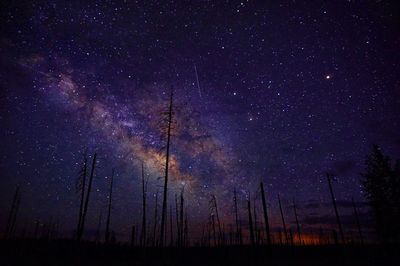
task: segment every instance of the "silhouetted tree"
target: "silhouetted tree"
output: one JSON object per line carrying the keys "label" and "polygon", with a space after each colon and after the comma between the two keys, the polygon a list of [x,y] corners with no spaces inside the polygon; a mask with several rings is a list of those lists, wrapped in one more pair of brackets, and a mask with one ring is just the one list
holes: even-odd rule
{"label": "silhouetted tree", "polygon": [[251,201],[250,196],[249,194],[249,199],[247,200],[248,216],[249,222],[249,226],[250,242],[252,246],[255,246],[255,238],[253,226],[253,222],[251,210]]}
{"label": "silhouetted tree", "polygon": [[89,201],[92,184],[95,171],[96,162],[97,154],[95,153],[93,157],[92,165],[91,170],[88,187],[87,189],[86,196],[85,204],[83,209],[81,225],[78,231],[78,241],[81,240],[84,230],[85,220],[88,208]]}
{"label": "silhouetted tree", "polygon": [[5,234],[5,238],[12,238],[13,235],[15,231],[16,225],[16,221],[17,215],[19,208],[21,196],[20,193],[20,187],[18,186],[17,185],[14,195],[9,214],[7,222],[6,230]]}
{"label": "silhouetted tree", "polygon": [[159,193],[157,189],[156,193],[155,200],[154,222],[153,229],[153,238],[152,243],[154,247],[157,243],[156,236],[157,229],[158,217],[158,195]]}
{"label": "silhouetted tree", "polygon": [[282,223],[285,239],[286,242],[284,243],[288,244],[289,243],[288,234],[285,221],[282,207],[279,193],[278,196],[278,200],[279,206],[281,217]]}
{"label": "silhouetted tree", "polygon": [[115,169],[112,169],[112,173],[110,183],[109,195],[108,210],[106,225],[105,236],[105,244],[108,244],[110,236],[110,232],[109,231],[111,214],[112,202],[112,195],[113,187],[114,175]]}
{"label": "silhouetted tree", "polygon": [[79,214],[77,228],[76,232],[77,234],[77,238],[79,238],[79,235],[82,222],[83,211],[85,195],[86,184],[87,170],[87,155],[85,151],[84,155],[84,159],[82,167],[80,171],[79,176],[77,182],[77,189],[80,190],[81,195],[80,200]]}
{"label": "silhouetted tree", "polygon": [[149,179],[145,178],[144,165],[143,161],[141,165],[142,179],[142,222],[140,240],[140,245],[142,246],[146,246],[146,234],[147,230],[146,225],[147,225],[146,216],[146,210],[147,188],[148,180]]}
{"label": "silhouetted tree", "polygon": [[297,231],[299,243],[301,246],[302,240],[301,235],[301,231],[299,222],[298,217],[296,203],[294,197],[293,199],[293,205],[294,213],[296,224]]}
{"label": "silhouetted tree", "polygon": [[234,203],[235,219],[236,227],[235,240],[237,245],[239,242],[240,246],[242,244],[241,231],[241,225],[239,219],[238,209],[237,204],[237,195],[236,188],[234,188]]}
{"label": "silhouetted tree", "polygon": [[394,168],[391,167],[391,160],[389,156],[384,155],[381,149],[378,145],[373,145],[371,154],[367,156],[365,163],[366,165],[365,172],[361,174],[361,182],[364,188],[366,197],[374,215],[376,231],[381,241],[386,242],[395,242],[400,240],[400,230],[399,226],[400,222],[399,211],[400,183],[399,166],[399,162],[397,162]]}
{"label": "silhouetted tree", "polygon": [[217,201],[215,195],[212,195],[211,197],[210,204],[210,208],[213,213],[215,213],[215,218],[217,219],[218,233],[218,243],[221,244],[223,239],[222,232],[221,224],[218,211]]}
{"label": "silhouetted tree", "polygon": [[260,187],[262,199],[263,211],[265,226],[267,238],[267,241],[268,245],[271,245],[271,240],[270,229],[269,224],[268,213],[265,196],[264,187],[263,182],[260,182]]}
{"label": "silhouetted tree", "polygon": [[161,217],[160,238],[160,243],[159,243],[162,248],[164,240],[164,235],[167,207],[167,191],[168,193],[167,187],[168,185],[169,167],[170,145],[171,133],[172,124],[173,120],[173,88],[171,87],[169,103],[168,112],[166,113],[167,117],[167,127],[166,138],[167,136],[166,151],[165,173],[164,184],[163,195],[162,212]]}
{"label": "silhouetted tree", "polygon": [[171,204],[170,207],[170,246],[173,246],[174,241],[173,230],[173,209]]}
{"label": "silhouetted tree", "polygon": [[336,198],[335,198],[333,190],[331,181],[333,178],[333,176],[328,173],[327,174],[327,179],[331,196],[335,214],[336,219],[340,235],[342,243],[343,244],[345,243],[345,239],[344,234],[342,227],[342,226],[336,203]]}

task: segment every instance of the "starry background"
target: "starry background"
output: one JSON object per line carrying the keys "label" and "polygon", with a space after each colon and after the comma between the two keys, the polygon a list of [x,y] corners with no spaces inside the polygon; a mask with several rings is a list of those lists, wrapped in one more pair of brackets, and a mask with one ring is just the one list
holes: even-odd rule
{"label": "starry background", "polygon": [[384,1],[281,2],[273,4],[259,1],[118,1],[82,3],[66,1],[12,1],[1,3],[0,158],[0,226],[4,227],[15,187],[19,184],[23,190],[17,229],[32,228],[35,219],[43,222],[59,220],[66,235],[74,229],[78,214],[79,195],[76,190],[76,181],[85,151],[99,155],[93,193],[89,207],[88,235],[96,227],[98,214],[106,211],[107,191],[111,169],[116,168],[112,227],[117,233],[117,238],[123,239],[132,224],[140,224],[140,162],[144,161],[149,183],[149,216],[152,216],[155,192],[162,187],[164,143],[160,120],[168,105],[169,86],[174,86],[175,120],[172,141],[172,162],[169,205],[184,186],[192,231],[196,231],[208,217],[210,195],[216,194],[224,224],[232,223],[232,199],[234,186],[239,192],[241,218],[245,224],[245,200],[249,194],[259,202],[258,182],[265,182],[274,229],[280,226],[277,204],[277,193],[281,195],[288,223],[293,224],[291,202],[294,197],[298,203],[300,218],[304,227],[335,227],[325,175],[327,171],[336,175],[334,187],[346,229],[351,231],[355,224],[348,208],[352,197],[356,200],[366,227],[369,222],[359,181],[365,158],[374,142],[381,145],[386,153],[395,158],[400,158],[399,118],[400,113],[399,66],[399,15],[394,4]]}

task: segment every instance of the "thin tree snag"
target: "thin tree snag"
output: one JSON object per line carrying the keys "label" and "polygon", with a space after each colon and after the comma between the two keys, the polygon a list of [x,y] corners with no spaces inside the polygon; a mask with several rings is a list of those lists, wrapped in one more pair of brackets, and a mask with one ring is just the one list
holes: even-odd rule
{"label": "thin tree snag", "polygon": [[295,218],[297,230],[298,238],[300,244],[300,246],[302,242],[301,231],[300,226],[298,218],[296,203],[294,197],[293,200],[293,205]]}
{"label": "thin tree snag", "polygon": [[88,208],[89,201],[92,184],[95,170],[96,160],[97,154],[95,153],[93,158],[90,176],[89,180],[88,189],[86,194],[86,198],[82,216],[82,220],[81,225],[78,236],[78,241],[80,241],[82,237],[84,229],[85,224],[85,220]]}
{"label": "thin tree snag", "polygon": [[164,233],[166,216],[167,200],[167,191],[169,167],[170,146],[171,128],[172,124],[173,108],[173,87],[171,86],[170,98],[169,102],[168,121],[167,137],[166,156],[165,176],[164,183],[163,199],[162,210],[161,220],[160,237],[160,241],[159,245],[162,247],[164,243]]}
{"label": "thin tree snag", "polygon": [[280,196],[278,193],[278,198],[279,206],[282,222],[285,238],[286,244],[290,243],[289,242],[287,230],[285,221],[283,212],[281,204]]}
{"label": "thin tree snag", "polygon": [[335,214],[338,227],[342,243],[343,244],[345,243],[345,239],[340,218],[337,207],[336,202],[336,198],[335,198],[331,182],[332,178],[332,176],[328,173],[326,173],[330,192],[334,209]]}
{"label": "thin tree snag", "polygon": [[263,182],[260,182],[260,187],[262,199],[263,211],[265,226],[267,238],[267,241],[268,245],[271,245],[271,237],[270,233],[269,220],[267,207],[265,197],[264,187]]}
{"label": "thin tree snag", "polygon": [[112,169],[112,172],[110,184],[109,194],[108,211],[106,226],[105,237],[105,243],[107,244],[109,243],[110,231],[109,233],[110,219],[111,215],[112,201],[112,196],[113,184],[115,169]]}
{"label": "thin tree snag", "polygon": [[249,220],[250,242],[252,246],[255,246],[255,239],[253,225],[251,209],[250,195],[249,194],[249,199],[247,200],[248,214]]}

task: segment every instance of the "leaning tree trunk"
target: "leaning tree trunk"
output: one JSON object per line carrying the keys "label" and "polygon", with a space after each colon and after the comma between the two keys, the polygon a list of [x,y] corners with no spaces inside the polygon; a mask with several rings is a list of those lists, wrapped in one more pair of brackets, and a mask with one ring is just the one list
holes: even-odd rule
{"label": "leaning tree trunk", "polygon": [[105,238],[105,244],[107,244],[109,243],[110,231],[109,233],[110,221],[111,214],[112,202],[112,192],[113,188],[114,172],[116,170],[112,169],[111,181],[110,184],[109,197],[108,212],[106,225]]}
{"label": "leaning tree trunk", "polygon": [[334,209],[337,223],[341,239],[343,245],[344,243],[345,245],[345,239],[340,218],[337,207],[336,202],[336,198],[335,198],[331,182],[332,176],[328,173],[326,173],[330,192]]}
{"label": "leaning tree trunk", "polygon": [[15,214],[17,210],[18,200],[20,196],[19,192],[20,188],[21,187],[17,186],[14,194],[13,199],[10,210],[9,214],[6,228],[5,237],[6,239],[9,238],[12,231],[14,220]]}
{"label": "leaning tree trunk", "polygon": [[93,158],[91,172],[89,180],[88,188],[87,190],[85,203],[83,211],[81,225],[78,236],[78,241],[80,241],[82,237],[84,230],[86,214],[87,214],[88,206],[90,195],[93,179],[95,170],[96,160],[97,154],[95,153]]}
{"label": "leaning tree trunk", "polygon": [[284,233],[286,244],[290,243],[289,242],[287,230],[285,221],[283,212],[281,204],[281,202],[279,194],[278,193],[278,198],[279,206],[282,222]]}
{"label": "leaning tree trunk", "polygon": [[255,246],[255,239],[253,225],[251,209],[250,195],[249,198],[247,201],[248,208],[249,224],[250,242],[253,247]]}
{"label": "leaning tree trunk", "polygon": [[263,211],[265,226],[267,238],[267,241],[268,245],[271,245],[271,237],[269,224],[269,220],[267,208],[266,202],[264,189],[263,182],[260,182],[260,187],[262,199]]}
{"label": "leaning tree trunk", "polygon": [[84,157],[84,162],[82,171],[81,182],[81,195],[79,211],[79,215],[76,233],[77,233],[77,238],[79,238],[79,232],[81,227],[82,221],[83,209],[84,205],[85,189],[86,185],[87,167],[87,162],[86,151]]}

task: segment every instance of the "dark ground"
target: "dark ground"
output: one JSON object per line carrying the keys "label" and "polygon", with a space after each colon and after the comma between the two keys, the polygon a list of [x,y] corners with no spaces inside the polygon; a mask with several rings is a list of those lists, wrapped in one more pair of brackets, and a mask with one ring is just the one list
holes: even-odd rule
{"label": "dark ground", "polygon": [[400,246],[367,245],[363,246],[314,246],[292,247],[260,247],[253,249],[249,246],[243,247],[203,248],[198,247],[182,248],[167,248],[163,250],[156,248],[141,249],[115,245],[111,246],[98,245],[91,243],[78,243],[71,241],[28,241],[0,241],[0,265],[4,266],[13,265],[113,265],[215,265],[337,265],[341,266],[348,265],[400,265]]}

